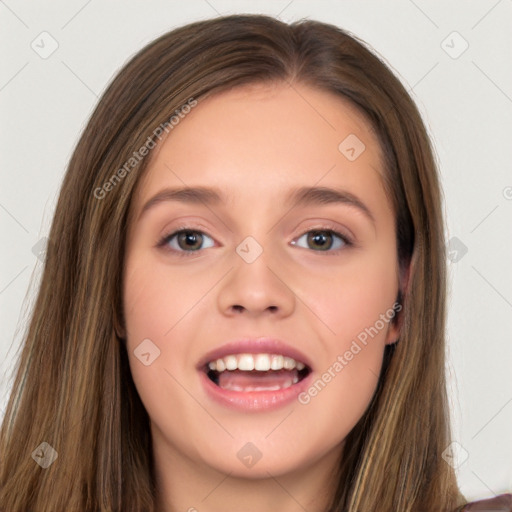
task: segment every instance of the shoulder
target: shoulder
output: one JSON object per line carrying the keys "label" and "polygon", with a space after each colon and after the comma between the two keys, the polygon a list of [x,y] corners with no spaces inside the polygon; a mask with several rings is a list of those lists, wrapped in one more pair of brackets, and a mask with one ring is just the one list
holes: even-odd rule
{"label": "shoulder", "polygon": [[460,510],[460,512],[475,512],[479,511],[484,512],[512,512],[512,494],[502,494],[490,499],[476,501],[469,503]]}

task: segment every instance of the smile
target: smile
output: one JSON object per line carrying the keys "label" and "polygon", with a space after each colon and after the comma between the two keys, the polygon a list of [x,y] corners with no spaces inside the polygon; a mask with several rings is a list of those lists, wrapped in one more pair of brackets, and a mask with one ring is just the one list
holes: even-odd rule
{"label": "smile", "polygon": [[241,353],[228,355],[208,362],[200,372],[201,381],[208,397],[217,403],[243,412],[270,410],[282,407],[295,401],[298,395],[310,386],[311,370],[304,362],[279,354],[260,353],[256,354]]}
{"label": "smile", "polygon": [[207,375],[209,379],[222,389],[241,392],[254,391],[276,391],[287,388],[301,381],[310,371],[303,362],[294,359],[280,354],[271,354],[262,353],[258,354],[231,354],[207,363]]}
{"label": "smile", "polygon": [[310,384],[313,373],[311,363],[307,355],[291,343],[287,343],[278,339],[261,337],[233,340],[211,350],[201,358],[196,367],[199,373],[200,381],[207,398],[218,404],[244,412],[274,409],[292,403]]}

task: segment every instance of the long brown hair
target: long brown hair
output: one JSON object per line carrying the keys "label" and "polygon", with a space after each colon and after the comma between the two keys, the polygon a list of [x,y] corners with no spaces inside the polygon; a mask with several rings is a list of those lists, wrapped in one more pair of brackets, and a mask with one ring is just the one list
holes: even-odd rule
{"label": "long brown hair", "polygon": [[116,334],[123,328],[122,287],[125,239],[132,197],[149,159],[143,158],[129,169],[125,164],[171,116],[189,102],[238,85],[267,82],[303,83],[347,98],[364,114],[380,139],[384,157],[385,187],[395,212],[399,261],[402,270],[411,269],[407,287],[401,291],[400,336],[398,343],[387,347],[378,387],[369,408],[349,435],[339,469],[338,484],[329,511],[366,512],[451,511],[466,503],[457,486],[453,468],[442,459],[442,452],[451,443],[445,377],[445,249],[440,186],[430,141],[417,109],[403,85],[366,45],[336,26],[306,19],[289,24],[262,15],[232,15],[193,23],[167,33],[146,46],[127,63],[105,91],[74,150],[62,186],[52,226],[40,288],[15,371],[15,379],[0,433],[0,506],[2,511],[155,511],[155,487],[152,461],[149,419],[132,381],[125,346]]}

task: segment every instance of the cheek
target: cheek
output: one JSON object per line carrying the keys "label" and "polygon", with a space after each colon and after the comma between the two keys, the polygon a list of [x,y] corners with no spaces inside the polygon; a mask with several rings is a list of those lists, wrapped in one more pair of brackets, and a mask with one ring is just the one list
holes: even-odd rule
{"label": "cheek", "polygon": [[153,338],[162,343],[167,343],[179,329],[181,320],[193,309],[200,307],[201,298],[206,294],[211,284],[208,280],[194,279],[193,275],[175,271],[154,261],[144,260],[135,256],[132,265],[128,260],[124,292],[124,307],[127,332],[132,344],[145,338]]}
{"label": "cheek", "polygon": [[393,308],[398,290],[398,282],[395,270],[395,253],[382,247],[382,250],[352,258],[346,265],[332,266],[328,276],[318,280],[308,280],[307,287],[302,290],[303,295],[309,297],[311,307],[324,326],[322,339],[324,356],[317,370],[317,377],[301,403],[310,410],[311,414],[329,424],[329,417],[337,425],[352,428],[367,408],[375,391],[382,364],[387,332],[395,315]]}
{"label": "cheek", "polygon": [[124,305],[127,339],[127,347],[130,369],[138,393],[151,419],[159,425],[164,425],[176,437],[180,436],[179,426],[173,418],[187,418],[190,412],[187,407],[191,400],[180,384],[183,380],[183,365],[190,360],[190,349],[189,342],[192,328],[187,315],[193,308],[195,315],[203,306],[199,299],[206,293],[206,286],[212,284],[207,282],[201,288],[201,283],[172,272],[153,261],[150,263],[135,254],[133,260],[127,260],[124,293]]}
{"label": "cheek", "polygon": [[185,280],[175,272],[172,273],[154,262],[148,262],[141,258],[134,257],[133,261],[128,260],[123,299],[124,307],[128,354],[134,380],[142,396],[144,388],[165,389],[169,387],[169,372],[174,376],[182,361],[188,357],[187,331],[187,313],[192,309],[200,308],[199,300],[205,292],[201,288],[201,284],[191,279]]}
{"label": "cheek", "polygon": [[376,251],[376,253],[353,258],[345,265],[333,266],[317,279],[306,279],[300,292],[303,296],[308,298],[308,304],[327,327],[324,330],[333,341],[337,339],[341,347],[349,340],[354,338],[366,328],[373,326],[386,311],[393,306],[398,292],[398,280],[393,252],[387,256],[385,251]]}

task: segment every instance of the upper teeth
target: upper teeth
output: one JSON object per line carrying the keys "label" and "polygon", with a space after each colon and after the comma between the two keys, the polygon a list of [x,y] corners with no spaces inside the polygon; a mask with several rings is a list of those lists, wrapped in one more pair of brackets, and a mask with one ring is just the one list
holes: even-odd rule
{"label": "upper teeth", "polygon": [[306,367],[302,362],[297,361],[292,358],[281,355],[265,354],[237,354],[235,355],[229,355],[210,362],[208,365],[210,370],[215,370],[219,372],[227,370],[233,370],[250,371],[255,370],[259,371],[278,370],[286,369],[287,370],[297,369],[299,371]]}

